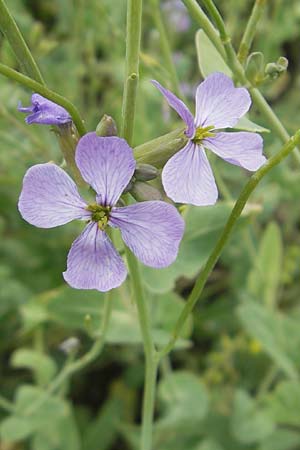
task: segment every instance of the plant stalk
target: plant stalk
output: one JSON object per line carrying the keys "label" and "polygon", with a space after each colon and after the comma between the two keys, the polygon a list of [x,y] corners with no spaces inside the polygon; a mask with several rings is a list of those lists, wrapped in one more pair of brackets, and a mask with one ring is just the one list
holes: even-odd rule
{"label": "plant stalk", "polygon": [[300,142],[300,131],[299,129],[282,148],[279,152],[268,160],[265,165],[260,168],[255,174],[253,174],[245,186],[236,202],[223,231],[196,282],[192,291],[189,296],[185,306],[182,311],[175,326],[172,337],[169,342],[159,353],[159,358],[161,358],[169,353],[173,348],[189,315],[194,308],[210,275],[220,256],[225,246],[232,234],[234,228],[250,196],[262,178],[266,175],[285,158],[287,157]]}
{"label": "plant stalk", "polygon": [[4,0],[0,0],[0,28],[3,33],[7,39],[21,67],[28,76],[33,79],[37,82],[41,84],[45,84],[43,78],[39,69],[21,33]]}

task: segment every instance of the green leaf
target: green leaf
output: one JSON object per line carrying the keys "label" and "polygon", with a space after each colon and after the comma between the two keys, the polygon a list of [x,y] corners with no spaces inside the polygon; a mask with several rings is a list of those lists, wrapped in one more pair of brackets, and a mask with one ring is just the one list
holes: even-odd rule
{"label": "green leaf", "polygon": [[298,321],[285,316],[278,312],[273,312],[266,308],[258,304],[250,301],[238,307],[238,315],[242,323],[246,330],[253,338],[258,340],[266,352],[281,369],[290,377],[294,379],[298,379],[297,365],[300,363],[299,351],[300,341],[300,331]]}
{"label": "green leaf", "polygon": [[239,130],[252,132],[259,133],[270,133],[270,130],[259,125],[255,123],[249,119],[245,116],[238,120],[238,123],[232,128]]}
{"label": "green leaf", "polygon": [[258,450],[297,450],[300,440],[300,432],[284,429],[277,429],[273,434],[265,439],[258,448]]}
{"label": "green leaf", "polygon": [[24,385],[17,390],[15,404],[16,412],[0,423],[0,435],[3,440],[9,442],[15,442],[21,440],[42,429],[49,426],[49,423],[57,423],[60,419],[66,415],[66,404],[62,399],[47,396],[43,390],[34,386]]}
{"label": "green leaf", "polygon": [[[107,342],[114,344],[120,344],[129,343],[133,344],[142,343],[142,339],[136,307],[132,302],[130,294],[130,289],[127,282],[119,289],[115,291],[115,296],[111,320],[107,335]],[[173,329],[179,315],[184,305],[183,301],[178,295],[171,293],[159,296],[149,294],[147,298],[148,302],[147,305],[152,317],[152,321],[153,337],[156,344],[162,346],[166,344],[170,337],[170,333]],[[186,338],[190,335],[192,327],[191,317],[187,322],[183,332],[183,337]],[[185,339],[179,339],[176,346],[178,348],[187,347],[189,344]]]}
{"label": "green leaf", "polygon": [[180,422],[182,423],[187,421],[198,422],[206,416],[208,409],[208,398],[205,386],[203,384],[197,376],[185,371],[176,371],[163,378],[159,385],[158,391],[160,400],[162,404],[163,416],[160,423],[176,423]]}
{"label": "green leaf", "polygon": [[268,307],[275,308],[278,289],[280,285],[283,257],[282,239],[280,229],[275,222],[271,222],[266,229],[261,239],[258,254],[255,262],[255,266],[249,275],[248,284],[248,288],[251,294],[259,301],[263,301]]}
{"label": "green leaf", "polygon": [[38,431],[33,438],[32,450],[81,450],[80,437],[77,428],[76,423],[72,414],[69,407],[68,407],[66,411],[66,415],[57,422],[49,422],[48,426]]}
{"label": "green leaf", "polygon": [[199,69],[204,79],[209,75],[214,72],[221,72],[225,74],[231,78],[232,74],[231,69],[227,65],[206,34],[202,29],[197,31],[195,39],[196,39],[196,46],[198,61]]}
{"label": "green leaf", "polygon": [[48,356],[39,352],[30,349],[20,348],[14,352],[11,358],[11,365],[16,368],[26,368],[31,369],[35,376],[41,384],[46,384],[52,379],[55,374],[57,370],[55,362]]}
{"label": "green leaf", "polygon": [[5,442],[17,442],[25,439],[33,433],[36,429],[34,421],[33,421],[28,418],[21,417],[17,416],[11,416],[1,422],[0,427],[0,431],[1,439]]}
{"label": "green leaf", "polygon": [[300,387],[299,382],[291,381],[284,381],[277,385],[275,391],[269,394],[266,399],[266,403],[269,414],[278,424],[282,425],[300,427],[300,417],[299,413],[300,409]]}
{"label": "green leaf", "polygon": [[195,450],[223,450],[223,449],[216,441],[209,439],[207,439],[198,446],[197,446]]}
{"label": "green leaf", "polygon": [[232,431],[236,439],[243,444],[253,444],[262,440],[273,433],[275,424],[265,412],[259,410],[254,401],[245,391],[239,390],[235,392],[234,403],[234,407],[231,424]]}

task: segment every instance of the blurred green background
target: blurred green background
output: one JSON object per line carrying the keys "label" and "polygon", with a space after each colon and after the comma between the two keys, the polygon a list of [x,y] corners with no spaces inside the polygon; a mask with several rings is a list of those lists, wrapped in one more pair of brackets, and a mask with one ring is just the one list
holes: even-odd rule
{"label": "blurred green background", "polygon": [[[49,230],[36,229],[22,220],[16,207],[24,173],[33,164],[51,160],[61,164],[61,156],[54,133],[47,127],[25,124],[23,115],[16,110],[19,101],[29,105],[31,93],[1,76],[0,88],[0,394],[14,403],[15,409],[10,412],[2,405],[0,413],[0,450],[137,450],[143,382],[143,355],[136,313],[127,283],[113,295],[114,308],[106,346],[100,358],[60,387],[55,396],[49,396],[28,416],[24,412],[40,395],[66,362],[74,358],[74,353],[67,354],[61,344],[71,337],[78,339],[78,355],[88,351],[97,332],[102,314],[103,299],[101,293],[72,290],[64,285],[62,276],[69,247],[82,228],[80,222]],[[300,450],[300,232],[300,172],[291,155],[259,185],[210,279],[175,351],[162,364],[159,377],[154,446],[158,450]],[[93,131],[104,113],[112,115],[120,126],[125,52],[126,1],[122,0],[9,0],[8,5],[40,67],[48,86],[67,97],[78,106],[89,130]],[[155,340],[159,345],[165,343],[197,275],[213,246],[249,173],[220,160],[212,162],[222,179],[220,200],[215,207],[191,208],[187,217],[187,228],[178,259],[171,267],[160,271],[142,268],[149,297]],[[252,51],[263,52],[266,64],[284,56],[290,61],[288,71],[260,88],[291,134],[300,127],[300,4],[298,0],[269,0],[257,30]],[[152,2],[145,0],[141,60],[141,79],[139,87],[134,141],[137,145],[174,129],[180,125],[178,118],[165,104],[149,80],[155,78],[171,88],[170,79],[162,54],[160,36],[156,28]],[[198,65],[195,37],[198,27],[188,16],[180,1],[161,1],[161,10],[165,21],[182,92],[192,108],[195,88],[202,78]],[[216,4],[221,12],[237,49],[253,4],[252,0],[217,0]],[[19,68],[7,41],[0,35],[0,61],[14,68]],[[265,133],[265,155],[270,156],[280,149],[281,144],[272,133]],[[269,128],[256,109],[252,108],[249,118],[259,125]],[[204,65],[211,64],[209,48],[199,55]]]}

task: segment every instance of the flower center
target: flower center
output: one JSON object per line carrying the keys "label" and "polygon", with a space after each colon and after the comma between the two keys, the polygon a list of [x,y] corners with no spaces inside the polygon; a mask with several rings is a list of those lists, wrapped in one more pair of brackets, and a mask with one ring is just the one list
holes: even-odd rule
{"label": "flower center", "polygon": [[215,128],[214,126],[208,126],[206,127],[198,127],[196,130],[196,132],[194,138],[193,137],[192,141],[197,144],[201,143],[202,140],[208,137],[212,137],[216,134],[211,132],[211,130]]}
{"label": "flower center", "polygon": [[109,219],[109,214],[111,210],[111,207],[107,206],[102,206],[96,203],[95,203],[88,205],[86,209],[92,213],[91,217],[92,221],[97,222],[98,226],[101,230],[105,229],[108,223]]}

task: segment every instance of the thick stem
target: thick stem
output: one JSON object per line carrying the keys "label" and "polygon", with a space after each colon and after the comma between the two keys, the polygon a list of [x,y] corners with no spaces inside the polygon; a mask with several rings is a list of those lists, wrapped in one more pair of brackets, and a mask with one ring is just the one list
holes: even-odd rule
{"label": "thick stem", "polygon": [[3,33],[7,39],[20,64],[21,68],[24,70],[27,75],[39,83],[44,85],[44,81],[37,65],[22,35],[14,19],[10,13],[8,9],[4,0],[0,0],[0,28]]}
{"label": "thick stem", "polygon": [[[192,17],[198,22],[200,26],[205,32],[231,70],[234,75],[238,80],[242,84],[249,88],[254,103],[268,123],[271,129],[279,138],[283,143],[287,142],[290,137],[281,122],[266,101],[258,89],[252,87],[245,75],[244,69],[237,57],[232,45],[231,40],[226,31],[224,22],[214,4],[211,0],[202,0],[215,22],[219,30],[219,34],[206,16],[196,0],[183,0]],[[296,147],[293,154],[298,163],[300,163],[300,153]]]}
{"label": "thick stem", "polygon": [[244,64],[249,53],[256,31],[258,23],[263,13],[265,4],[266,4],[266,0],[255,0],[255,2],[248,22],[240,44],[238,52],[238,58],[242,65]]}
{"label": "thick stem", "polygon": [[70,114],[79,134],[82,136],[86,133],[86,130],[77,108],[68,100],[64,97],[49,89],[45,86],[34,80],[12,69],[5,65],[0,64],[0,73],[10,79],[11,79],[50,100],[60,105],[66,109]]}
{"label": "thick stem", "polygon": [[197,280],[184,308],[183,309],[175,326],[173,334],[169,342],[159,353],[160,358],[169,353],[173,348],[181,332],[185,322],[199,299],[200,296],[209,276],[218,260],[225,246],[232,234],[234,228],[250,196],[262,178],[267,174],[286,157],[287,157],[300,142],[300,130],[298,130],[294,136],[289,140],[277,154],[270,158],[264,166],[263,166],[251,177],[238,198],[222,233],[206,263]]}

